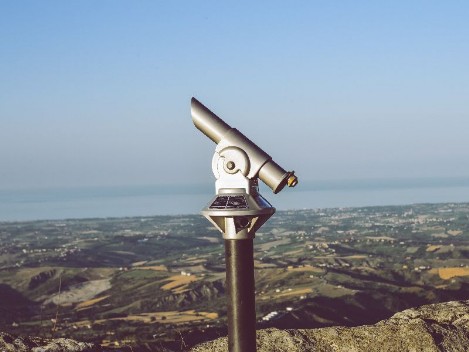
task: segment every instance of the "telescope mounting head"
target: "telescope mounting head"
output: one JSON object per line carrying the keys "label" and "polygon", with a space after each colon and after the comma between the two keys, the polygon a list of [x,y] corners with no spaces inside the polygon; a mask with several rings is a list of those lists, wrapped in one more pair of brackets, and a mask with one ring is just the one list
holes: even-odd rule
{"label": "telescope mounting head", "polygon": [[299,182],[293,172],[286,171],[273,161],[271,157],[236,129],[232,128],[193,97],[191,103],[191,111],[194,125],[217,144],[212,160],[212,170],[216,180],[215,185],[216,195],[206,207],[202,210],[202,214],[218,229],[222,232],[225,239],[253,239],[256,231],[275,213],[275,208],[259,194],[258,185],[259,178],[265,183],[277,194],[286,185],[293,188]]}

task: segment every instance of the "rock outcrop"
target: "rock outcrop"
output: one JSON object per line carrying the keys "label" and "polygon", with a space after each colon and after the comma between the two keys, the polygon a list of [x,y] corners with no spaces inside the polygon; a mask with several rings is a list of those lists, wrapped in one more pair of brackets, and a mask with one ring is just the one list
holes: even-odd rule
{"label": "rock outcrop", "polygon": [[[325,352],[395,352],[403,352],[407,351],[420,352],[439,352],[443,351],[460,352],[469,352],[469,300],[464,301],[427,305],[413,309],[409,309],[396,314],[389,319],[381,321],[374,325],[355,327],[335,327],[315,329],[286,330],[268,329],[257,331],[257,352],[302,352],[306,351]],[[224,352],[228,350],[226,337],[195,346],[190,352]]]}
{"label": "rock outcrop", "polygon": [[[283,330],[273,329],[257,330],[257,352],[302,352],[306,351],[325,352],[411,352],[439,352],[443,351],[460,352],[469,352],[469,300],[428,305],[413,309],[409,309],[396,314],[389,319],[381,321],[374,325],[354,327],[334,327],[315,329]],[[0,333],[0,351],[11,352],[21,352],[25,351],[40,352],[70,352],[105,351],[101,346],[90,343],[79,342],[66,338],[48,339],[32,337],[19,337],[6,333]],[[224,352],[228,350],[226,337],[194,346],[190,352]]]}
{"label": "rock outcrop", "polygon": [[78,342],[73,340],[64,338],[50,339],[46,339],[35,337],[19,337],[6,333],[0,333],[0,351],[5,352],[82,352],[101,351],[101,348],[91,343]]}

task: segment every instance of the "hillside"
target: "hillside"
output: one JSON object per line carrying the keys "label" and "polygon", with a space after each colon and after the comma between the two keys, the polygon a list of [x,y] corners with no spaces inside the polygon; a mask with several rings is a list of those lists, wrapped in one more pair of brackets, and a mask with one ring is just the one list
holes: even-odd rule
{"label": "hillside", "polygon": [[[173,350],[188,349],[194,346],[226,335],[225,263],[223,242],[220,234],[200,215],[17,222],[0,222],[0,330],[19,336],[39,336],[45,338],[67,338],[112,347],[130,346],[135,351],[153,351],[163,347]],[[339,326],[352,327],[375,324],[400,311],[418,306],[467,299],[469,295],[469,203],[455,204],[427,204],[400,206],[286,211],[276,213],[256,236],[254,251],[256,290],[257,329],[312,329]]]}

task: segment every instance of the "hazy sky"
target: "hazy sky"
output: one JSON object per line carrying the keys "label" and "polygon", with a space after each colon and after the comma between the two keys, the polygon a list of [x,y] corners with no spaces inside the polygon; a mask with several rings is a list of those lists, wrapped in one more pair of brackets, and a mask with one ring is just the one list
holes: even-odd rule
{"label": "hazy sky", "polygon": [[284,168],[296,170],[301,180],[409,177],[469,176],[469,1],[263,1],[255,2],[187,1],[0,1],[0,188],[18,188],[63,186],[213,183],[210,164],[215,145],[193,127],[190,115],[190,97],[195,96],[232,126],[237,128],[263,148]]}

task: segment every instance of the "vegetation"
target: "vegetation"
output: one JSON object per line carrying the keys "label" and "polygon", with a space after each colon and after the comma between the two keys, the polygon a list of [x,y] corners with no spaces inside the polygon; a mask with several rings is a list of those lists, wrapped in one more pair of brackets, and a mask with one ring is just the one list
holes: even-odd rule
{"label": "vegetation", "polygon": [[[221,235],[200,215],[174,216],[0,223],[0,330],[18,334],[27,334],[48,337],[64,336],[111,346],[129,345],[135,350],[184,349],[196,343],[226,334],[226,316],[224,290],[224,249]],[[467,298],[469,293],[469,204],[420,204],[422,205],[308,210],[279,212],[260,230],[255,239],[255,268],[257,313],[260,327],[307,328],[324,326],[372,324],[400,310],[418,305]]]}

